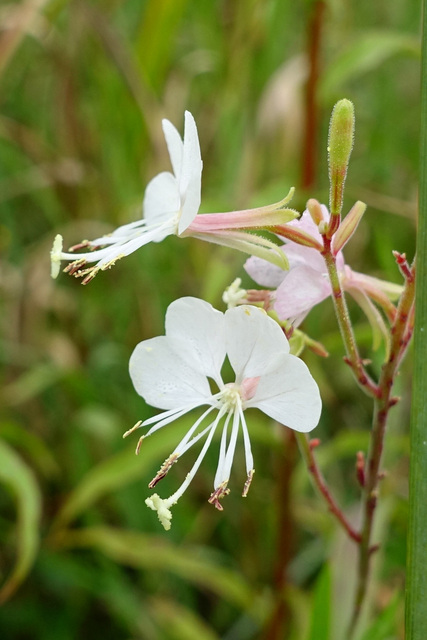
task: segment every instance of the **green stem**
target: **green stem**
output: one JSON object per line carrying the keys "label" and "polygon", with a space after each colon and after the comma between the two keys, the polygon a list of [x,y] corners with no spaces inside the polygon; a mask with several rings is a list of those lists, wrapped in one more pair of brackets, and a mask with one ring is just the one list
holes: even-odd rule
{"label": "green stem", "polygon": [[406,640],[425,640],[427,625],[427,568],[426,564],[427,534],[427,357],[427,350],[427,2],[423,2],[423,28],[421,78],[421,114],[419,211],[417,241],[418,268],[416,298],[416,310],[414,340],[414,368],[411,423],[408,551],[406,589]]}
{"label": "green stem", "polygon": [[331,240],[324,236],[324,246],[323,255],[327,268],[332,289],[332,297],[339,326],[346,352],[346,356],[345,360],[351,368],[356,379],[360,387],[369,395],[376,397],[378,393],[378,388],[376,384],[367,373],[365,369],[359,353],[352,326],[345,298],[336,265],[336,259],[331,249]]}

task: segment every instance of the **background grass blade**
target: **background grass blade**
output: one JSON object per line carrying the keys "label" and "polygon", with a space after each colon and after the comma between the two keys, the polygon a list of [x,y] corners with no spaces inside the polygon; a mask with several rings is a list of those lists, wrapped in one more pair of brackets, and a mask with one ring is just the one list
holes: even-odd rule
{"label": "background grass blade", "polygon": [[41,507],[41,495],[35,478],[27,466],[8,445],[0,440],[0,482],[6,485],[12,493],[16,501],[18,514],[16,526],[16,552],[17,556],[14,568],[0,590],[0,603],[8,599],[14,592],[27,575],[36,557],[39,543],[39,526]]}

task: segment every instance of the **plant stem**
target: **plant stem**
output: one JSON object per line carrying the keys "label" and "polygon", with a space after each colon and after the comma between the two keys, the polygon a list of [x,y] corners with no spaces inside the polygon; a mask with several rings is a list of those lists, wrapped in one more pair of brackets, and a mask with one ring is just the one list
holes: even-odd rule
{"label": "plant stem", "polygon": [[330,511],[335,517],[347,533],[351,539],[358,543],[361,541],[361,536],[351,525],[346,518],[343,512],[334,499],[320,470],[317,463],[312,446],[307,435],[303,433],[296,432],[297,440],[308,470],[311,475],[314,484],[324,498]]}
{"label": "plant stem", "polygon": [[371,546],[371,542],[373,523],[378,491],[378,484],[381,477],[379,471],[388,416],[390,408],[396,404],[398,399],[392,397],[392,386],[400,363],[408,345],[406,337],[415,295],[415,261],[406,279],[406,284],[398,305],[395,320],[391,328],[391,344],[389,357],[382,368],[378,385],[378,395],[375,399],[373,421],[369,454],[365,471],[365,480],[363,504],[363,518],[359,556],[358,583],[354,608],[349,637],[354,630],[366,595],[369,574],[370,560],[372,553],[376,548]]}
{"label": "plant stem", "polygon": [[331,240],[324,236],[324,249],[322,253],[326,264],[332,289],[334,306],[341,334],[347,354],[345,360],[352,370],[357,382],[364,392],[371,396],[376,397],[378,394],[378,386],[367,373],[365,369],[359,353],[352,326],[345,298],[336,265],[336,260],[331,249]]}

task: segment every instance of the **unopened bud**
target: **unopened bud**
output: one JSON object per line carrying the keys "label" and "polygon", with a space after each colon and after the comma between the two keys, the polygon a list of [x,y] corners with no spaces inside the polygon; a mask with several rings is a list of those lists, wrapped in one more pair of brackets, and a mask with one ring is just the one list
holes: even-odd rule
{"label": "unopened bud", "polygon": [[342,249],[355,232],[362,217],[366,209],[366,204],[360,201],[357,201],[340,225],[333,239],[333,251],[335,255]]}
{"label": "unopened bud", "polygon": [[340,218],[343,201],[344,186],[350,157],[353,146],[354,134],[354,126],[355,120],[353,103],[347,99],[343,99],[336,103],[333,110],[330,123],[328,144],[329,164],[330,194],[330,210],[331,216],[328,236],[332,237],[339,225]]}
{"label": "unopened bud", "polygon": [[362,488],[365,486],[366,479],[365,476],[365,457],[363,452],[359,451],[357,454],[356,463],[356,474],[359,484]]}
{"label": "unopened bud", "polygon": [[316,225],[317,227],[324,219],[322,209],[320,203],[315,199],[312,198],[308,200],[307,205],[306,205],[311,217]]}

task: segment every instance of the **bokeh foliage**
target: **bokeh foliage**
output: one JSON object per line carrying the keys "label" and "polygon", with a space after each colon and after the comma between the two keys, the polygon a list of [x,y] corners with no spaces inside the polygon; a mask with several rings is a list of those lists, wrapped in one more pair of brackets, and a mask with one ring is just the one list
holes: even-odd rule
{"label": "bokeh foliage", "polygon": [[[85,287],[63,275],[54,283],[49,276],[49,250],[55,233],[62,232],[68,246],[139,217],[145,183],[159,171],[170,168],[160,124],[165,116],[182,129],[184,108],[192,111],[198,124],[204,162],[202,212],[224,211],[276,201],[296,186],[295,206],[302,210],[308,196],[327,201],[326,137],[330,111],[337,98],[348,97],[356,106],[356,141],[347,183],[346,208],[357,198],[368,202],[368,212],[345,256],[355,269],[399,281],[390,250],[414,251],[418,146],[419,4],[404,1],[365,3],[343,0],[292,2],[285,0],[91,0],[31,0],[3,4],[0,10],[0,247],[1,327],[0,506],[1,636],[14,639],[139,638],[146,640],[285,638],[300,640],[340,639],[349,614],[355,553],[312,490],[292,437],[256,413],[249,417],[257,471],[248,499],[242,500],[238,491],[245,478],[243,459],[238,462],[222,515],[207,504],[215,468],[215,452],[210,453],[190,490],[175,509],[172,529],[167,535],[144,504],[149,480],[187,427],[190,417],[146,440],[138,459],[121,433],[153,412],[133,391],[127,371],[128,358],[138,341],[162,333],[164,313],[170,301],[185,294],[203,297],[222,309],[221,292],[239,274],[250,287],[240,254],[189,239],[172,238],[137,252]],[[321,388],[325,409],[316,435],[323,440],[317,457],[349,517],[357,517],[359,495],[354,474],[355,453],[367,447],[371,408],[342,364],[342,347],[329,302],[322,303],[305,321],[305,330],[331,352],[327,361],[306,353],[307,361]],[[377,535],[384,543],[378,556],[363,640],[402,639],[410,366],[406,361],[399,383],[402,403],[394,410],[384,462],[389,474],[383,483]],[[308,146],[316,167],[310,185],[304,184],[307,78],[315,12],[320,16],[316,95],[317,137]],[[191,461],[184,458],[163,482],[162,495],[168,495],[186,475]],[[369,355],[372,336],[364,318],[352,307],[362,350]]]}

